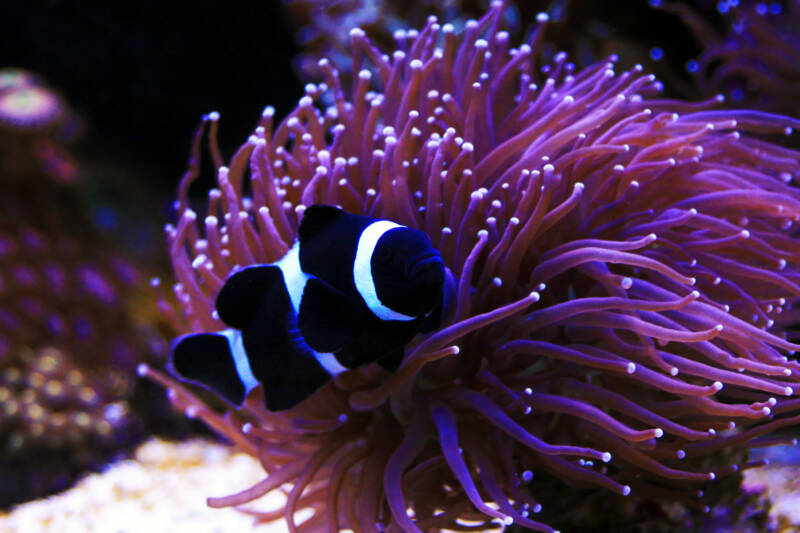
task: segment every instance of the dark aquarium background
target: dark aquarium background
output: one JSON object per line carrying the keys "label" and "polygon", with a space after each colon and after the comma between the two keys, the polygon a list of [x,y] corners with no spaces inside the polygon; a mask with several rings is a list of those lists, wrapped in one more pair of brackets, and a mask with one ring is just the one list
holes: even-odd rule
{"label": "dark aquarium background", "polygon": [[[318,82],[317,58],[340,60],[343,84],[351,80],[344,51],[352,24],[360,24],[375,43],[390,51],[394,31],[423,25],[432,13],[462,29],[466,20],[480,17],[490,3],[482,0],[329,1],[319,0],[82,2],[61,0],[0,1],[0,81],[4,69],[20,69],[63,103],[58,126],[37,128],[16,122],[0,112],[0,510],[69,488],[84,472],[101,470],[132,453],[133,447],[154,434],[178,440],[198,436],[224,440],[171,410],[163,389],[135,377],[138,363],[164,368],[170,340],[179,333],[161,305],[160,295],[170,294],[173,281],[163,227],[177,221],[174,205],[178,183],[185,171],[194,132],[208,112],[219,112],[219,146],[226,162],[253,131],[265,106],[275,107],[276,124],[296,106],[306,83]],[[746,105],[798,116],[800,64],[796,55],[771,64],[743,61],[770,80],[783,75],[781,84],[751,84],[747,68],[719,76],[728,52],[757,46],[757,37],[741,31],[729,14],[739,1],[662,2],[654,0],[514,0],[504,22],[515,42],[530,34],[540,11],[551,17],[541,51],[542,65],[564,50],[579,70],[617,53],[619,72],[640,64],[664,83],[663,96],[698,101],[723,93],[731,105]],[[555,523],[565,507],[577,507],[575,522],[590,523],[592,513],[603,513],[596,491],[573,491],[562,499],[560,479],[544,477],[553,486],[543,517]],[[800,47],[800,7],[792,2],[746,2],[777,17],[790,12],[796,17],[775,22],[776,32]],[[216,185],[210,155],[202,149],[200,178],[193,183],[189,197],[204,212],[207,191]],[[766,514],[747,493],[728,500],[745,509],[743,520],[762,525]],[[625,508],[625,513],[652,524],[667,517],[662,507]],[[727,515],[692,523],[704,531],[733,530]],[[797,136],[775,142],[797,148]],[[704,50],[722,50],[702,64]],[[738,487],[718,489],[734,494]]]}
{"label": "dark aquarium background", "polygon": [[[372,6],[371,15],[340,17],[342,24],[336,35],[309,32],[309,22],[325,1],[155,2],[80,2],[35,0],[31,2],[4,2],[0,9],[0,59],[3,65],[21,67],[38,74],[62,94],[83,120],[86,129],[77,146],[80,153],[97,160],[110,160],[131,171],[154,191],[171,193],[185,167],[191,135],[203,114],[216,110],[222,115],[220,145],[227,156],[246,138],[263,107],[272,104],[279,119],[294,107],[308,79],[300,79],[294,65],[303,66],[297,58],[303,43],[327,50],[326,41],[347,36],[348,22],[371,21],[375,32],[386,36],[398,28],[419,27],[431,12],[462,21],[481,15],[488,1],[330,2],[334,16],[359,3]],[[521,33],[532,26],[536,14],[546,10],[556,22],[548,33],[548,54],[565,49],[580,67],[612,53],[620,54],[623,66],[649,61],[648,50],[654,46],[666,51],[663,60],[680,72],[683,61],[696,55],[698,48],[676,16],[653,10],[645,0],[624,0],[613,2],[517,1],[513,24]]]}

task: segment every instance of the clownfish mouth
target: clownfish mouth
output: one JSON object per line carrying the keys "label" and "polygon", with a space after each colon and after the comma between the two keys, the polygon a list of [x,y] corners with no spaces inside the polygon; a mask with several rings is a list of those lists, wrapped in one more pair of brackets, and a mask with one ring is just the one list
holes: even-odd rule
{"label": "clownfish mouth", "polygon": [[444,279],[444,270],[441,258],[438,254],[432,254],[428,256],[410,263],[410,268],[406,268],[406,279],[410,281],[421,282],[426,285],[441,284]]}

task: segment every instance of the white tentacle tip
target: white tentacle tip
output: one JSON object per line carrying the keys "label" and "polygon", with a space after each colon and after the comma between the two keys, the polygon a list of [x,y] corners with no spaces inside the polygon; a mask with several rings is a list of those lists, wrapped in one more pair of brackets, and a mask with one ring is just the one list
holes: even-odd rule
{"label": "white tentacle tip", "polygon": [[137,367],[136,371],[137,375],[141,377],[145,377],[147,374],[149,370],[149,366],[148,365],[144,363],[140,363]]}
{"label": "white tentacle tip", "polygon": [[252,431],[253,427],[252,423],[248,422],[244,424],[243,424],[241,428],[242,433],[247,434],[248,434]]}
{"label": "white tentacle tip", "polygon": [[627,496],[630,495],[631,491],[631,487],[629,485],[625,485],[622,489],[622,494],[623,496]]}
{"label": "white tentacle tip", "polygon": [[605,463],[611,462],[612,456],[610,452],[604,452],[601,457],[601,460]]}
{"label": "white tentacle tip", "polygon": [[529,299],[532,299],[533,302],[538,302],[540,298],[540,294],[538,292],[534,291],[532,291],[528,296]]}
{"label": "white tentacle tip", "polygon": [[659,438],[663,437],[664,433],[662,429],[660,428],[655,428],[654,434],[655,438]]}
{"label": "white tentacle tip", "polygon": [[627,365],[626,370],[628,374],[632,374],[635,373],[636,369],[636,364],[632,362],[629,362]]}

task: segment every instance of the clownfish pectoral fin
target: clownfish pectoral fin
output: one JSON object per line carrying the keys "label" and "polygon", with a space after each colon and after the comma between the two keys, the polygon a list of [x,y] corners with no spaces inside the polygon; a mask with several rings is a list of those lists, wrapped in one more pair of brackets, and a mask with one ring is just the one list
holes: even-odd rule
{"label": "clownfish pectoral fin", "polygon": [[[319,365],[314,365],[310,360],[307,365],[291,365],[295,371],[292,375],[286,374],[282,380],[264,383],[264,404],[267,409],[274,412],[290,409],[314,394],[320,388],[329,382],[331,378]],[[301,366],[307,366],[310,372],[306,373],[298,371]]]}
{"label": "clownfish pectoral fin", "polygon": [[381,367],[390,372],[395,372],[399,367],[403,359],[404,353],[404,347],[398,347],[398,348],[378,359],[377,362]]}
{"label": "clownfish pectoral fin", "polygon": [[298,229],[298,237],[301,245],[314,237],[340,217],[348,215],[341,209],[333,206],[321,204],[315,204],[305,209],[303,213],[303,218]]}
{"label": "clownfish pectoral fin", "polygon": [[278,266],[270,265],[254,265],[242,269],[229,276],[216,299],[216,309],[220,319],[228,325],[238,329],[245,329],[264,301],[265,294],[276,284],[283,284],[283,274]]}
{"label": "clownfish pectoral fin", "polygon": [[307,283],[304,290],[298,317],[298,327],[302,336],[311,348],[318,352],[335,352],[353,340],[356,336],[362,322],[361,311],[357,304],[335,288],[318,278],[311,278]]}
{"label": "clownfish pectoral fin", "polygon": [[438,329],[441,323],[443,303],[443,299],[441,296],[431,311],[422,318],[419,325],[419,331],[422,333],[429,333]]}
{"label": "clownfish pectoral fin", "polygon": [[233,404],[238,405],[242,404],[247,394],[254,384],[250,382],[253,378],[243,380],[237,364],[235,350],[244,350],[231,344],[231,336],[224,333],[234,330],[219,333],[205,333],[186,335],[177,339],[172,350],[172,364],[176,372],[182,377],[188,380],[197,382],[215,392]]}
{"label": "clownfish pectoral fin", "polygon": [[440,328],[442,323],[447,323],[447,321],[452,319],[455,311],[456,293],[456,284],[455,279],[450,269],[445,268],[445,280],[443,290],[433,309],[429,313],[424,316],[419,325],[419,332],[424,333],[429,333]]}

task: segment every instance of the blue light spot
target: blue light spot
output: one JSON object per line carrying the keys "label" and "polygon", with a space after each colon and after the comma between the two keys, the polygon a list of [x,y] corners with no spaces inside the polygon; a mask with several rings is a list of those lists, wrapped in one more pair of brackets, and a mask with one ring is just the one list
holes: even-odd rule
{"label": "blue light spot", "polygon": [[725,14],[729,12],[730,7],[729,3],[725,0],[721,0],[717,5],[717,9],[721,14]]}
{"label": "blue light spot", "polygon": [[728,0],[728,3],[730,7],[738,7],[739,3],[739,0]]}
{"label": "blue light spot", "polygon": [[740,88],[736,88],[731,91],[731,97],[733,101],[740,101],[744,99],[744,91]]}
{"label": "blue light spot", "polygon": [[663,50],[659,47],[655,47],[650,50],[649,54],[651,59],[655,61],[660,61],[663,57]]}
{"label": "blue light spot", "polygon": [[662,0],[649,0],[649,5],[652,7],[656,8],[661,6],[662,4]]}
{"label": "blue light spot", "polygon": [[770,13],[777,15],[781,13],[782,11],[782,5],[778,2],[773,2],[770,6]]}
{"label": "blue light spot", "polygon": [[94,211],[94,222],[101,230],[108,230],[113,228],[116,226],[117,218],[115,212],[110,208],[106,206],[99,206]]}
{"label": "blue light spot", "polygon": [[697,73],[700,67],[699,62],[693,59],[692,60],[688,60],[686,63],[686,70],[690,73]]}
{"label": "blue light spot", "polygon": [[768,10],[766,3],[762,2],[758,2],[760,3],[756,4],[755,9],[756,13],[763,16],[767,14]]}

